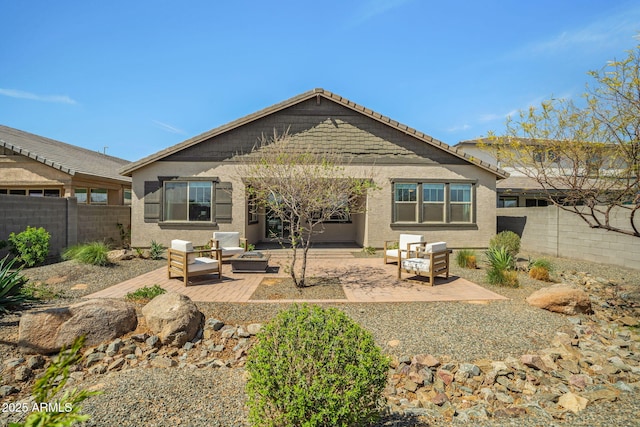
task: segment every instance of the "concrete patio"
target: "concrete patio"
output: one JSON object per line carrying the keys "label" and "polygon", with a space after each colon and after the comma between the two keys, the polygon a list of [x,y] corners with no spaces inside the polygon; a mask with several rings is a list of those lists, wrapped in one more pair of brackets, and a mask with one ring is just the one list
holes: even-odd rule
{"label": "concrete patio", "polygon": [[[354,257],[350,251],[338,250],[311,254],[308,260],[307,277],[338,277],[342,283],[346,299],[332,300],[303,300],[307,302],[346,302],[350,303],[456,301],[483,301],[508,299],[463,278],[452,276],[448,279],[437,278],[433,287],[421,280],[397,280],[397,266],[393,264],[384,265],[382,258],[364,258]],[[84,298],[123,298],[126,294],[145,286],[158,285],[167,290],[181,293],[198,302],[272,303],[277,302],[294,302],[298,300],[249,300],[264,278],[288,277],[283,268],[286,263],[286,253],[278,251],[271,251],[271,256],[269,273],[233,273],[229,264],[223,264],[222,280],[212,276],[202,276],[185,287],[181,278],[168,279],[166,266],[89,295]]]}

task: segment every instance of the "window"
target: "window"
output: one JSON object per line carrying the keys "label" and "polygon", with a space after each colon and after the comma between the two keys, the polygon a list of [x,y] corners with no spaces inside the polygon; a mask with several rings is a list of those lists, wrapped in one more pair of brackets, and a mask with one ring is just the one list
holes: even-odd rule
{"label": "window", "polygon": [[393,204],[393,223],[414,223],[431,224],[454,223],[474,223],[474,192],[472,183],[454,182],[417,182],[415,183],[394,183],[393,188],[394,195]]}
{"label": "window", "polygon": [[27,195],[27,194],[26,190],[22,189],[10,189],[9,192],[9,194],[14,195]]}
{"label": "window", "polygon": [[394,222],[417,222],[417,190],[418,184],[414,183],[398,183],[394,185]]}
{"label": "window", "polygon": [[85,188],[76,188],[74,192],[77,200],[77,203],[87,203],[87,189]]}
{"label": "window", "polygon": [[533,199],[527,198],[525,201],[525,206],[528,207],[544,207],[548,206],[548,201],[544,199]]}
{"label": "window", "polygon": [[211,206],[213,186],[211,181],[166,181],[164,184],[164,221],[212,221]]}
{"label": "window", "polygon": [[106,189],[93,189],[93,187],[90,191],[90,203],[93,204],[107,204],[108,200],[108,193]]}
{"label": "window", "polygon": [[123,201],[124,205],[131,205],[132,201],[132,190],[130,189],[124,189],[123,194]]}
{"label": "window", "polygon": [[423,192],[423,211],[422,222],[443,222],[445,218],[445,199],[444,195],[445,189],[445,184],[422,184]]}
{"label": "window", "polygon": [[248,224],[253,224],[258,223],[259,219],[258,218],[258,203],[256,194],[252,192],[248,192],[247,203],[248,214],[247,216],[248,220]]}
{"label": "window", "polygon": [[503,208],[518,207],[518,197],[499,197],[498,204],[498,208]]}
{"label": "window", "polygon": [[471,200],[471,184],[450,184],[450,222],[462,222],[467,223],[471,222],[471,215],[472,211]]}
{"label": "window", "polygon": [[58,189],[44,189],[44,197],[60,197],[60,190]]}

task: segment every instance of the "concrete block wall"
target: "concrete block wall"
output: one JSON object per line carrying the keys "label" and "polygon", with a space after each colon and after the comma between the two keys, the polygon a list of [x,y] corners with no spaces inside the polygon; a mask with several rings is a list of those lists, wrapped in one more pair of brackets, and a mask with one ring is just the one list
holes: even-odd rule
{"label": "concrete block wall", "polygon": [[[99,240],[111,241],[117,245],[121,243],[117,222],[123,223],[126,227],[130,225],[130,206],[102,206],[78,205],[75,198],[41,198],[11,195],[0,195],[0,240],[7,240],[11,232],[19,233],[25,230],[27,226],[42,227],[50,233],[50,257],[54,258],[58,256],[64,248],[77,243]],[[0,257],[4,257],[9,252],[5,249],[0,251]]]}
{"label": "concrete block wall", "polygon": [[78,205],[77,226],[78,233],[77,238],[77,242],[104,241],[108,243],[112,243],[117,246],[121,245],[120,232],[117,223],[123,224],[124,229],[129,229],[131,222],[131,210],[129,206],[105,205]]}
{"label": "concrete block wall", "polygon": [[[640,269],[640,238],[604,230],[591,228],[576,214],[564,211],[554,206],[547,207],[513,208],[503,208],[497,209],[498,221],[498,231],[511,230],[522,236],[522,249],[547,254],[554,256],[572,258],[636,269]],[[612,213],[612,223],[627,229],[628,211],[618,210]]]}

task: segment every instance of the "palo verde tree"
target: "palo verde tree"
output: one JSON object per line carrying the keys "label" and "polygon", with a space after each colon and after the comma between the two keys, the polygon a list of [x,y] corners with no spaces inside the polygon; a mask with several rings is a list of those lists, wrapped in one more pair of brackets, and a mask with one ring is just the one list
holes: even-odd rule
{"label": "palo verde tree", "polygon": [[[511,168],[535,180],[542,188],[548,200],[562,209],[579,215],[590,227],[640,237],[640,222],[637,218],[640,207],[640,45],[624,59],[611,61],[601,70],[588,72],[595,81],[593,86],[587,85],[582,102],[563,99],[553,99],[543,102],[539,108],[532,107],[507,120],[505,135],[492,134],[486,148],[493,151],[502,166]],[[623,224],[612,220],[614,210],[623,210]]]}
{"label": "palo verde tree", "polygon": [[[351,176],[348,166],[350,160],[336,151],[324,151],[318,148],[306,150],[294,141],[288,130],[280,134],[275,129],[272,137],[262,136],[252,152],[245,156],[245,163],[239,167],[246,186],[248,195],[273,216],[278,217],[290,232],[286,239],[291,248],[292,254],[288,268],[291,277],[296,287],[304,287],[308,253],[314,236],[323,232],[325,222],[335,218],[364,212],[366,195],[368,190],[375,188],[371,174],[366,172],[357,177]],[[302,253],[299,269],[297,263],[300,249]]]}

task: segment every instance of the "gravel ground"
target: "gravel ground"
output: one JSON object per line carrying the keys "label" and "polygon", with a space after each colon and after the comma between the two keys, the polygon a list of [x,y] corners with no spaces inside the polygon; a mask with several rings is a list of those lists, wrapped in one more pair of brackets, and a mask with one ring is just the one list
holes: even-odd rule
{"label": "gravel ground", "polygon": [[[520,275],[521,288],[497,288],[484,283],[484,270],[462,270],[453,266],[453,274],[462,276],[511,299],[478,304],[455,302],[426,303],[330,304],[341,309],[371,332],[386,353],[399,355],[430,353],[443,360],[472,361],[481,358],[502,359],[508,356],[516,356],[545,347],[556,332],[569,326],[568,317],[532,308],[523,300],[535,290],[549,285]],[[244,385],[244,371],[240,369],[145,369],[139,368],[92,378],[78,386],[102,390],[104,394],[90,398],[83,404],[83,412],[93,417],[87,425],[105,426],[124,425],[172,426],[179,425],[245,426],[246,415]],[[72,261],[26,270],[26,274],[34,281],[46,283],[45,288],[63,296],[54,303],[70,301],[163,265],[164,261],[135,260],[122,262],[113,267],[105,268],[83,266]],[[624,394],[620,400],[612,404],[591,405],[577,416],[563,422],[549,419],[532,417],[498,420],[475,425],[507,426],[538,425],[614,426],[640,425],[640,404],[636,395]],[[244,324],[267,321],[287,304],[262,304],[200,303],[199,307],[207,317],[215,317],[229,324]],[[636,287],[640,286],[640,271],[572,260],[546,257],[556,266],[555,280],[560,280],[563,272],[587,271],[595,276]],[[15,357],[19,313],[0,318],[0,358]],[[411,417],[400,418],[388,416],[379,424],[386,426],[415,426],[432,425]]]}

